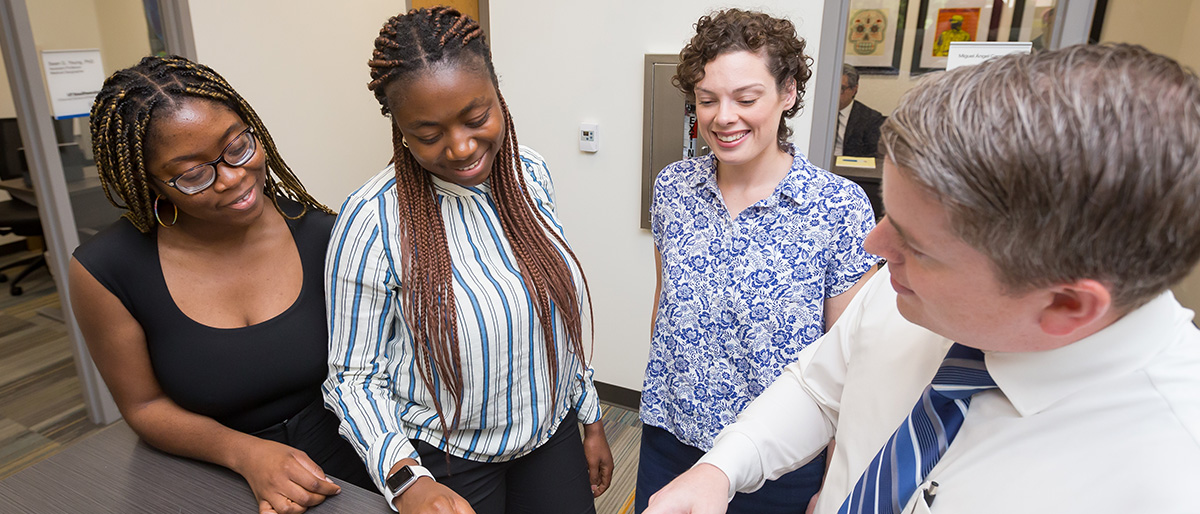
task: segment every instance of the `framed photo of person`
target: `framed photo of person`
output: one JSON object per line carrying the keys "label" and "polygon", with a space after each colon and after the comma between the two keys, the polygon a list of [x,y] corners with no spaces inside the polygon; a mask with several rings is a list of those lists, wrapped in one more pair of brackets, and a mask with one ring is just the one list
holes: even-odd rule
{"label": "framed photo of person", "polygon": [[911,72],[916,74],[945,69],[950,43],[957,41],[988,41],[994,2],[990,0],[921,0],[917,22]]}
{"label": "framed photo of person", "polygon": [[908,0],[851,0],[847,28],[847,38],[845,44],[844,62],[852,65],[862,74],[898,74],[902,55],[903,37],[908,6]]}

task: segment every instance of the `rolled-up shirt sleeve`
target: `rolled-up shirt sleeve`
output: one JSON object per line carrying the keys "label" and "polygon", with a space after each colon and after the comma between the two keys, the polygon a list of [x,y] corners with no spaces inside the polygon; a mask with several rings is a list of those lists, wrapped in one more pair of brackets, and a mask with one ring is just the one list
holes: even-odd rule
{"label": "rolled-up shirt sleeve", "polygon": [[582,373],[577,374],[578,386],[573,390],[572,404],[577,412],[578,420],[585,425],[598,422],[602,415],[600,403],[593,380],[594,370],[590,366],[583,369]]}
{"label": "rolled-up shirt sleeve", "polygon": [[355,199],[352,195],[337,218],[326,260],[326,296],[329,318],[329,375],[323,386],[326,405],[340,417],[340,432],[355,448],[364,461],[377,486],[388,498],[390,505],[391,495],[383,484],[387,473],[394,463],[405,457],[418,458],[415,449],[401,429],[400,408],[393,393],[394,381],[407,379],[393,375],[393,368],[399,357],[392,352],[405,351],[406,345],[390,343],[389,339],[407,337],[407,327],[401,323],[397,276],[398,252],[394,258],[386,235],[391,228],[381,212],[382,198]]}

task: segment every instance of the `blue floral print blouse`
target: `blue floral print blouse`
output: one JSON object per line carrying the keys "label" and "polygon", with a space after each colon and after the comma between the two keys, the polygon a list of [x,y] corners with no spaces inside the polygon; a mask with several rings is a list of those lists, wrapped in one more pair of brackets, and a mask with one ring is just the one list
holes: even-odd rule
{"label": "blue floral print blouse", "polygon": [[720,430],[734,421],[737,414],[773,382],[785,366],[795,361],[800,350],[824,334],[824,300],[847,291],[879,258],[863,251],[863,239],[874,226],[874,215],[864,191],[853,182],[816,167],[792,147],[793,165],[772,195],[752,205],[731,220],[716,182],[715,158],[711,155],[676,162],[663,169],[656,179],[651,207],[652,235],[662,258],[662,287],[654,322],[650,354],[642,391],[640,416],[643,423],[668,430],[683,442],[707,451]]}

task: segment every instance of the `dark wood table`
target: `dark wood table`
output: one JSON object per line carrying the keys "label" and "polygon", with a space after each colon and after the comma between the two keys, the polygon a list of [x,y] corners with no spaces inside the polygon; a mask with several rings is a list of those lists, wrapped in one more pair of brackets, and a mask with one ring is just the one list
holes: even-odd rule
{"label": "dark wood table", "polygon": [[[0,511],[6,514],[25,513],[180,513],[201,512],[224,513],[256,513],[257,507],[248,485],[239,475],[225,468],[163,453],[140,441],[124,421],[120,421],[55,455],[0,482]],[[392,513],[381,495],[335,479],[343,491],[308,511],[314,514],[351,512],[356,513]]]}

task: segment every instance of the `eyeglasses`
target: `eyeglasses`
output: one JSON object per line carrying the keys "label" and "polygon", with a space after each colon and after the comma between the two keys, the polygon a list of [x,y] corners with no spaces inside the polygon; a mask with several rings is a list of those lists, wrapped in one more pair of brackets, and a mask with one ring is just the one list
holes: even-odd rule
{"label": "eyeglasses", "polygon": [[225,146],[221,154],[217,159],[195,166],[167,181],[163,182],[185,194],[192,195],[202,192],[215,182],[217,174],[216,165],[223,163],[231,167],[241,167],[248,163],[256,153],[256,140],[252,127],[247,127]]}

